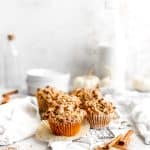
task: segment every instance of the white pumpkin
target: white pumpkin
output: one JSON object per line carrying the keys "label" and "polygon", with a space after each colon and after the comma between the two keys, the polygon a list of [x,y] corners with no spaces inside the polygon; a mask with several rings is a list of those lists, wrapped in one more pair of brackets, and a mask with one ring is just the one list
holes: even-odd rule
{"label": "white pumpkin", "polygon": [[111,78],[108,76],[107,76],[101,79],[101,87],[109,87],[111,84]]}
{"label": "white pumpkin", "polygon": [[73,89],[80,88],[95,88],[100,86],[100,80],[97,76],[93,75],[85,75],[83,76],[79,76],[74,79],[73,85]]}
{"label": "white pumpkin", "polygon": [[137,77],[134,77],[132,84],[133,88],[134,89],[140,91],[150,91],[150,77],[139,76],[135,76]]}

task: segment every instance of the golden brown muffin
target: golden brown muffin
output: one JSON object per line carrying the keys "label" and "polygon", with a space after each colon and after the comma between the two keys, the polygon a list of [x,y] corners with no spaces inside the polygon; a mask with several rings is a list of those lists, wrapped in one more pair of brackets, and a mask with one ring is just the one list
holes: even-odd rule
{"label": "golden brown muffin", "polygon": [[82,122],[86,114],[86,111],[83,110],[78,107],[74,103],[70,103],[66,102],[67,103],[63,103],[60,105],[58,105],[54,107],[49,110],[49,119],[48,119],[50,127],[52,131],[55,135],[66,136],[72,136],[79,132],[81,125]]}
{"label": "golden brown muffin", "polygon": [[92,128],[102,128],[106,126],[110,123],[112,117],[115,110],[115,108],[112,103],[107,101],[103,99],[98,99],[96,100],[90,101],[86,101],[85,104],[85,109],[87,113],[87,120],[89,121],[91,129]]}

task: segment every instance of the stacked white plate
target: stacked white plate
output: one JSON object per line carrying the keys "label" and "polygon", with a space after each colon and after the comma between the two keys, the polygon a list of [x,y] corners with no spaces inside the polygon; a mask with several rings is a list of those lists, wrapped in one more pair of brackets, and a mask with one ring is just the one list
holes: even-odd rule
{"label": "stacked white plate", "polygon": [[28,92],[29,94],[34,95],[36,92],[37,88],[41,88],[49,85],[50,86],[54,87],[60,90],[62,90],[66,92],[70,91],[69,90],[70,74],[68,73],[62,73],[51,70],[45,69],[32,69],[27,72],[27,77],[26,79]]}

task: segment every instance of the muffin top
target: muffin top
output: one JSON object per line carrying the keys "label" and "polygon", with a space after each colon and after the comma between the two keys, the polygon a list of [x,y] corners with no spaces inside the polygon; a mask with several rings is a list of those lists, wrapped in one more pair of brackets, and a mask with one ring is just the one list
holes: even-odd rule
{"label": "muffin top", "polygon": [[95,88],[95,89],[82,88],[79,88],[75,89],[72,93],[71,91],[71,95],[75,95],[75,96],[79,97],[80,101],[81,99],[82,104],[83,106],[86,101],[89,101],[97,99],[101,99],[102,97],[102,95],[99,89]]}
{"label": "muffin top", "polygon": [[37,93],[36,94],[37,98],[47,100],[47,101],[56,100],[57,98],[60,94],[64,94],[65,93],[61,91],[49,86],[48,86],[44,88],[41,88],[37,89]]}
{"label": "muffin top", "polygon": [[78,97],[71,95],[66,94],[62,94],[58,96],[56,101],[57,103],[57,104],[61,105],[62,104],[66,104],[68,105],[71,104],[69,105],[73,104],[77,106],[79,106],[81,103],[80,99]]}
{"label": "muffin top", "polygon": [[52,120],[62,121],[63,118],[65,122],[66,121],[70,121],[70,122],[74,120],[75,121],[83,119],[84,115],[85,115],[85,111],[80,109],[79,106],[81,103],[80,99],[78,97],[71,95],[69,95],[52,87],[48,87],[44,88],[38,89],[37,94],[37,98],[43,101],[43,103],[47,103],[48,105],[48,106],[44,113],[42,113],[42,118],[44,119],[48,119],[49,117],[49,116],[54,119]]}
{"label": "muffin top", "polygon": [[[95,89],[79,88],[70,93],[70,95],[66,93],[55,89],[55,88],[48,86],[45,88],[38,89],[37,94],[37,99],[41,101],[45,104],[46,102],[46,110],[44,107],[44,111],[42,113],[42,118],[47,119],[49,118],[52,121],[58,121],[58,123],[64,122],[62,123],[69,122],[79,122],[83,120],[86,115],[86,113],[105,114],[109,114],[114,112],[115,108],[111,102],[107,102],[109,101],[103,99],[100,91],[98,90],[100,89]],[[80,108],[84,108],[84,110],[82,109]]]}
{"label": "muffin top", "polygon": [[68,95],[68,94],[61,91],[55,89],[55,88],[48,86],[46,88],[42,88],[37,90],[37,98],[42,100],[42,99],[44,100],[51,105],[60,105],[67,102],[73,103],[77,105],[80,105],[81,102],[79,98],[75,96]]}
{"label": "muffin top", "polygon": [[59,123],[65,123],[69,122],[70,123],[77,122],[81,122],[84,118],[86,114],[86,111],[81,109],[78,107],[76,107],[73,103],[72,105],[70,104],[66,105],[61,105],[51,108],[49,108],[49,117],[50,121],[55,121],[55,122],[57,121]]}
{"label": "muffin top", "polygon": [[85,108],[87,112],[87,113],[102,114],[106,114],[107,115],[114,112],[115,110],[115,108],[111,102],[107,101],[102,98],[103,99],[98,99],[91,101],[86,101],[85,104]]}

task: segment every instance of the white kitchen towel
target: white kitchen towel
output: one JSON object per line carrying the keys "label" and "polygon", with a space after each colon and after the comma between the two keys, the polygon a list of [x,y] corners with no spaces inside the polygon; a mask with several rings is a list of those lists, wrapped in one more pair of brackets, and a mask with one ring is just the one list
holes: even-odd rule
{"label": "white kitchen towel", "polygon": [[144,138],[145,145],[146,144],[150,144],[150,93],[141,93],[134,91],[135,92],[128,91],[124,91],[122,92],[118,92],[117,94],[115,93],[111,93],[111,95],[115,101],[116,101],[118,105],[122,105],[124,109],[122,112],[122,114],[124,110],[125,111],[129,114],[129,116],[138,130],[140,135]]}
{"label": "white kitchen towel", "polygon": [[25,97],[27,98],[16,98],[12,100],[8,103],[3,105],[0,105],[0,145],[6,145],[11,144],[29,137],[33,135],[35,132],[40,122],[40,118],[37,111],[37,107],[35,103],[36,102],[34,98],[30,97]]}
{"label": "white kitchen towel", "polygon": [[132,111],[131,116],[135,124],[141,135],[142,136],[143,136],[145,140],[145,144],[150,144],[150,103],[149,99],[147,99],[140,103],[139,102],[137,103],[133,102],[131,103],[132,109]]}

